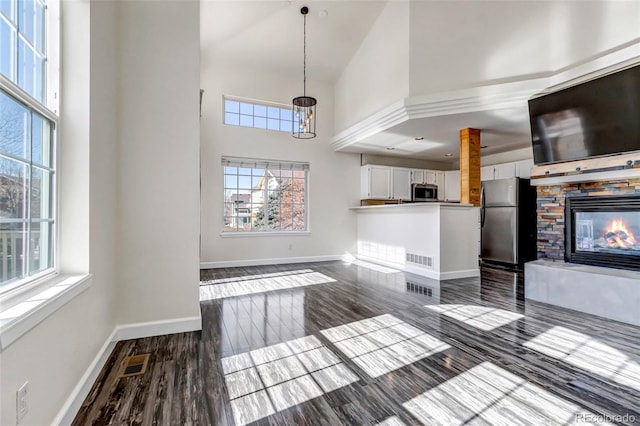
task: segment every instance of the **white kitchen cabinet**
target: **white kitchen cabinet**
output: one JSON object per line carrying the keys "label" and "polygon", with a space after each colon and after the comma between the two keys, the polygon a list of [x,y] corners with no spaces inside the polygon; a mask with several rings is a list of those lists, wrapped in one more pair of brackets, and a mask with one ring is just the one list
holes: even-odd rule
{"label": "white kitchen cabinet", "polygon": [[516,177],[516,170],[515,163],[507,163],[494,165],[494,179],[503,179]]}
{"label": "white kitchen cabinet", "polygon": [[530,179],[531,175],[531,170],[534,166],[534,162],[533,159],[528,159],[519,161],[515,162],[516,172],[516,176],[522,178]]}
{"label": "white kitchen cabinet", "polygon": [[397,168],[393,167],[395,168],[391,168],[391,195],[390,193],[392,199],[399,199],[407,201],[411,201],[411,174],[409,169],[403,168]]}
{"label": "white kitchen cabinet", "polygon": [[417,183],[419,184],[424,183],[425,179],[425,170],[419,169],[411,169],[410,174],[411,172],[411,183]]}
{"label": "white kitchen cabinet", "polygon": [[409,201],[411,200],[411,173],[410,169],[384,166],[368,165],[361,167],[361,199],[399,199]]}
{"label": "white kitchen cabinet", "polygon": [[481,167],[481,181],[493,180],[494,178],[494,167],[493,165],[491,166],[485,166]]}
{"label": "white kitchen cabinet", "polygon": [[444,197],[446,201],[460,201],[460,173],[457,169],[456,171],[449,171],[445,172],[445,197]]}
{"label": "white kitchen cabinet", "polygon": [[445,172],[441,171],[437,171],[435,172],[436,178],[436,184],[438,188],[438,200],[444,200],[445,198],[445,190],[446,192],[445,185],[446,185],[445,180]]}
{"label": "white kitchen cabinet", "polygon": [[426,184],[436,184],[436,171],[431,170],[417,169],[411,169],[411,183]]}

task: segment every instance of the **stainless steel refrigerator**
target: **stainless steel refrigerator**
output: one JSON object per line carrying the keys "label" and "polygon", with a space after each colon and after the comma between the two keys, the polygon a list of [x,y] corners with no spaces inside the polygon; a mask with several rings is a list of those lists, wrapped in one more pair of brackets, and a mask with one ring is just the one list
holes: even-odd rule
{"label": "stainless steel refrigerator", "polygon": [[528,179],[511,178],[487,181],[482,182],[481,203],[481,258],[483,262],[502,264],[506,266],[522,267],[525,262],[536,259],[536,195],[535,188],[531,187]]}

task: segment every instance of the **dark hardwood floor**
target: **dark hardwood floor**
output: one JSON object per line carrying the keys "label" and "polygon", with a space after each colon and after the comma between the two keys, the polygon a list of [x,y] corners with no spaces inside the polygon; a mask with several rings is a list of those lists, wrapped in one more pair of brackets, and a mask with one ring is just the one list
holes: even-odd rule
{"label": "dark hardwood floor", "polygon": [[[438,282],[364,263],[323,262],[319,263],[205,270],[201,272],[202,331],[119,342],[77,415],[74,425],[185,425],[242,424],[367,425],[558,424],[594,423],[640,424],[640,328],[544,304],[522,300],[524,279],[520,273],[484,268],[481,277]],[[126,356],[151,353],[145,374],[117,379],[118,370]]]}

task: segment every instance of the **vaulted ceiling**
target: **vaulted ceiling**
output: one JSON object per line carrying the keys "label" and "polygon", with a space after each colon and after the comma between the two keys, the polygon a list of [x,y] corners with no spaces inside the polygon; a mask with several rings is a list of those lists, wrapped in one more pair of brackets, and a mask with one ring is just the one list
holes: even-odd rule
{"label": "vaulted ceiling", "polygon": [[[229,61],[284,73],[302,72],[302,17],[299,11],[305,4],[310,9],[307,25],[307,62],[308,78],[338,83],[364,47],[376,49],[365,42],[370,39],[384,40],[384,34],[370,34],[377,31],[404,32],[398,39],[407,41],[393,48],[409,52],[403,58],[407,72],[395,78],[406,79],[407,92],[383,101],[345,126],[335,128],[334,147],[344,151],[406,156],[443,161],[445,153],[457,154],[459,128],[474,127],[483,130],[483,144],[490,145],[484,153],[495,153],[527,146],[530,142],[526,98],[549,85],[562,83],[561,79],[579,77],[580,72],[593,72],[594,68],[610,66],[617,52],[628,49],[623,60],[635,57],[640,62],[640,2],[636,0],[557,1],[493,1],[477,0],[455,1],[438,0],[430,1],[236,1],[203,1],[201,9],[201,48],[203,60]],[[502,86],[508,91],[511,83],[539,82],[506,102],[504,98],[493,106],[487,104],[481,93],[483,88]],[[418,104],[421,113],[389,109],[389,115],[404,113],[403,119],[388,120],[386,127],[367,118],[404,99],[410,104]],[[396,25],[383,28],[375,24],[387,13],[390,3],[392,8],[409,5],[405,20]],[[373,52],[377,62],[356,73],[354,78],[384,69],[386,61],[396,61],[398,57],[382,49],[379,54]],[[437,108],[445,97],[466,96],[462,91],[475,90],[467,109]],[[607,55],[612,59],[599,65],[598,60]],[[424,137],[424,141],[416,142],[413,137]],[[366,103],[370,93],[362,93]],[[375,92],[377,87],[368,87],[369,92]]]}

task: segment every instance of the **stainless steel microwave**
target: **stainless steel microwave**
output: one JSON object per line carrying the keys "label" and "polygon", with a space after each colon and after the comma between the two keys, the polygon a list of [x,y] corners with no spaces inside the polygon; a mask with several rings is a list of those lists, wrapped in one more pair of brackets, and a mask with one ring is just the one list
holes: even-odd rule
{"label": "stainless steel microwave", "polygon": [[438,186],[431,184],[412,184],[412,201],[430,201],[438,199]]}

